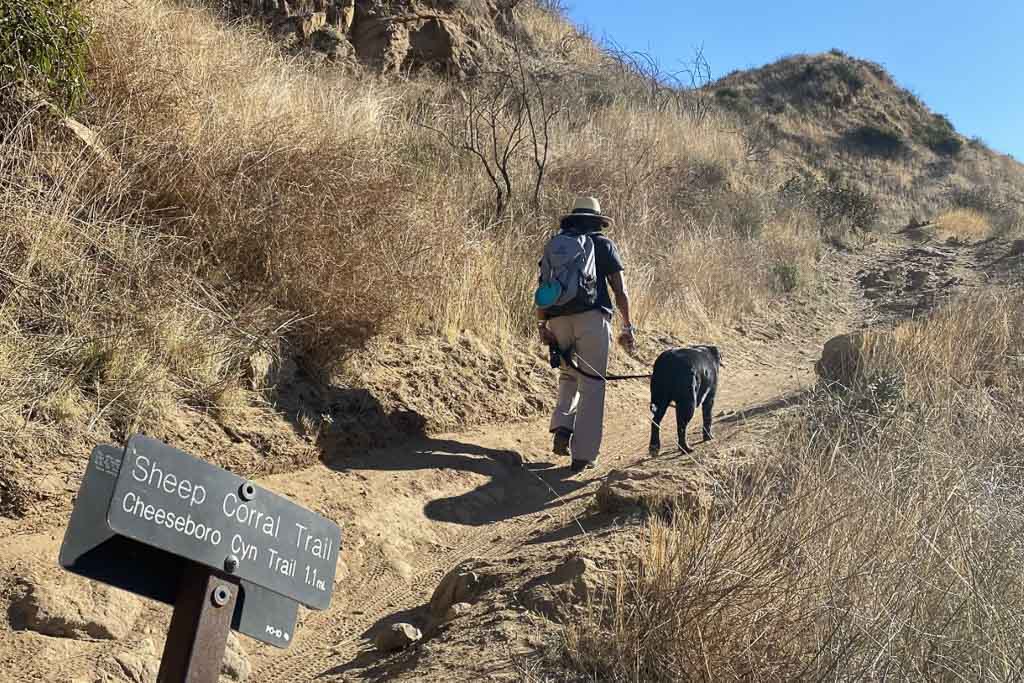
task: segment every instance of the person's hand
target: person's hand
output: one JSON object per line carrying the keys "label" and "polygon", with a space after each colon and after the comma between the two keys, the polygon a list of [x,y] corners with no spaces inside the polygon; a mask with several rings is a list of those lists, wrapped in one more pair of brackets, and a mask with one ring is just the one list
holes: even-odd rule
{"label": "person's hand", "polygon": [[554,333],[542,323],[538,325],[539,336],[542,342],[547,345],[557,344],[557,339]]}
{"label": "person's hand", "polygon": [[627,325],[623,329],[619,336],[618,340],[621,345],[628,350],[634,350],[636,343],[635,330],[631,325]]}

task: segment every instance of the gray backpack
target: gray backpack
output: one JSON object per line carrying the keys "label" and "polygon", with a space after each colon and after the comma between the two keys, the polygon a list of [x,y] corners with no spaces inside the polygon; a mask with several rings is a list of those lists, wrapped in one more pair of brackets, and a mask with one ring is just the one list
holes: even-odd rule
{"label": "gray backpack", "polygon": [[548,316],[568,315],[594,309],[597,302],[597,273],[594,242],[587,234],[560,232],[550,239],[545,248],[540,263],[540,274],[534,303]]}

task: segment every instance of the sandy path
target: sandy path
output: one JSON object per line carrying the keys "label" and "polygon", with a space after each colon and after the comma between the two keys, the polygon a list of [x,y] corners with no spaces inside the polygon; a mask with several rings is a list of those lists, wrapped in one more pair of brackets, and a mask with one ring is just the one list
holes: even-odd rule
{"label": "sandy path", "polygon": [[[544,421],[495,426],[466,433],[443,435],[399,448],[369,452],[363,456],[325,461],[303,471],[266,478],[261,483],[345,524],[339,575],[331,608],[323,612],[302,612],[293,646],[283,651],[246,642],[255,666],[254,681],[292,681],[337,678],[366,647],[366,636],[376,624],[426,603],[441,577],[465,558],[501,558],[538,535],[565,527],[585,512],[605,473],[645,459],[648,433],[646,382],[627,382],[610,389],[605,441],[599,466],[579,477],[569,477],[565,461],[549,454],[550,444]],[[762,428],[761,408],[779,404],[814,383],[813,366],[823,341],[835,334],[889,317],[879,314],[879,302],[893,297],[863,297],[856,285],[859,273],[909,264],[925,269],[938,258],[946,265],[935,270],[963,276],[970,287],[977,267],[969,253],[946,249],[940,254],[915,254],[916,245],[891,239],[861,254],[832,256],[822,286],[826,289],[794,302],[781,316],[722,342],[726,361],[716,412],[727,415],[718,431],[724,442]],[[66,681],[103,668],[110,655],[131,650],[143,637],[161,642],[171,610],[161,605],[148,605],[137,634],[122,642],[87,642],[48,638],[31,632],[0,630],[0,680]],[[9,592],[16,577],[57,575],[56,556],[64,529],[56,523],[49,528],[5,537],[0,555],[1,591]]]}
{"label": "sandy path", "polygon": [[[256,656],[260,681],[301,681],[319,679],[341,671],[366,647],[365,635],[380,620],[427,603],[441,577],[465,558],[500,559],[536,535],[564,527],[583,514],[607,471],[628,466],[645,458],[649,427],[646,410],[649,400],[644,382],[633,382],[611,390],[614,394],[606,422],[606,435],[599,466],[582,477],[567,478],[565,464],[547,452],[551,446],[544,422],[445,438],[447,455],[491,459],[491,480],[461,498],[461,520],[441,521],[424,516],[423,525],[443,525],[449,540],[447,547],[408,556],[411,571],[406,580],[396,580],[384,557],[376,557],[340,586],[331,610],[309,616],[291,648],[282,652],[263,647]],[[739,414],[796,394],[814,381],[812,363],[801,345],[781,343],[770,353],[736,359],[724,373],[716,412]],[[724,439],[744,428],[744,420],[735,415],[718,430]],[[403,454],[378,452],[369,456],[375,461],[401,459]],[[357,471],[361,463],[346,460],[344,467]],[[517,445],[503,457],[504,446],[510,443]],[[674,416],[668,415],[666,425],[674,425]],[[400,488],[410,483],[401,480],[395,484]],[[520,456],[525,467],[515,465]],[[699,433],[697,421],[690,428]]]}

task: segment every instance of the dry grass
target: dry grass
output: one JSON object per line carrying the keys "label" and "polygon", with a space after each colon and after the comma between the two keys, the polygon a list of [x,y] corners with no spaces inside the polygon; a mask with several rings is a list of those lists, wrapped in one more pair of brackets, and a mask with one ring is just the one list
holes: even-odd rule
{"label": "dry grass", "polygon": [[43,113],[37,113],[0,138],[0,414],[0,476],[8,464],[42,462],[68,452],[85,453],[97,440],[121,439],[140,428],[159,436],[166,432],[180,408],[222,409],[239,385],[251,375],[248,356],[259,351],[276,355],[277,341],[273,332],[282,319],[261,309],[231,310],[194,274],[180,239],[163,233],[140,212],[125,209],[113,170]]}
{"label": "dry grass", "polygon": [[[7,433],[44,442],[60,432],[120,435],[139,428],[159,434],[182,408],[228,412],[248,402],[240,387],[260,390],[282,344],[327,366],[381,332],[469,333],[489,344],[519,343],[530,330],[537,254],[576,194],[596,194],[616,221],[610,232],[624,254],[637,323],[689,337],[713,337],[747,316],[771,317],[788,292],[812,283],[823,242],[849,225],[821,225],[814,214],[781,198],[778,190],[791,175],[790,160],[750,158],[744,121],[720,111],[701,119],[640,95],[642,87],[552,13],[526,6],[524,24],[539,50],[556,53],[544,78],[580,86],[546,90],[563,112],[552,122],[549,166],[537,207],[527,197],[533,161],[525,150],[513,157],[509,168],[518,191],[504,217],[495,220],[489,180],[471,155],[451,148],[416,121],[417,100],[439,105],[458,99],[460,85],[424,77],[404,82],[343,75],[288,57],[253,29],[221,23],[210,11],[165,0],[98,0],[87,7],[96,28],[90,56],[91,98],[79,115],[99,137],[108,159],[102,160],[38,115],[3,133],[3,166],[0,170],[0,324],[4,329],[0,407]],[[451,110],[433,107],[440,126]]]}
{"label": "dry grass", "polygon": [[906,324],[879,345],[859,385],[847,393],[818,395],[773,437],[778,454],[755,471],[734,472],[711,517],[652,520],[642,534],[635,555],[623,557],[618,588],[566,629],[564,650],[568,663],[590,681],[670,681],[711,678],[753,680],[842,679],[1008,680],[1024,674],[1019,645],[1024,609],[1020,457],[1024,436],[1020,419],[1024,412],[1024,299],[1018,294],[995,293],[949,306],[930,319]]}
{"label": "dry grass", "polygon": [[992,228],[988,219],[981,213],[975,210],[963,208],[958,208],[943,213],[936,219],[937,233],[942,237],[955,239],[961,241],[975,241],[984,239],[990,236],[992,232]]}
{"label": "dry grass", "polygon": [[[164,436],[184,430],[190,409],[221,415],[253,403],[283,348],[329,366],[379,332],[469,333],[488,344],[519,344],[532,327],[531,299],[539,250],[576,194],[596,194],[616,220],[612,233],[624,255],[638,323],[706,337],[748,315],[769,315],[778,302],[778,264],[788,264],[810,281],[820,238],[808,218],[780,204],[774,192],[781,169],[745,159],[742,137],[728,117],[696,122],[685,114],[614,95],[621,68],[587,86],[611,88],[609,98],[584,99],[570,89],[551,88],[564,112],[553,121],[547,181],[536,208],[521,190],[502,219],[495,219],[489,182],[471,155],[455,150],[414,121],[415,101],[450,102],[460,85],[424,78],[403,82],[346,76],[288,57],[254,29],[221,23],[214,14],[187,2],[99,0],[86,6],[95,28],[89,57],[91,96],[77,116],[95,135],[103,154],[82,143],[44,112],[36,111],[0,131],[0,473],[30,453],[80,453],[100,439],[119,439],[136,430]],[[534,12],[524,22],[544,51],[572,37],[553,64],[584,62],[596,73],[604,68],[586,37],[558,25],[554,15]],[[514,156],[510,169],[517,187],[526,188],[533,160],[525,153]]]}
{"label": "dry grass", "polygon": [[[302,319],[293,337],[304,348],[335,354],[382,330],[399,328],[448,333],[467,329],[488,340],[512,340],[529,328],[531,288],[537,254],[556,219],[576,194],[597,193],[617,221],[613,233],[626,255],[641,322],[680,330],[728,323],[762,310],[771,297],[774,265],[766,256],[796,242],[784,218],[763,236],[760,230],[777,211],[767,191],[775,171],[744,160],[741,137],[722,119],[697,124],[683,116],[623,103],[568,111],[554,122],[548,180],[539,212],[519,197],[506,218],[496,223],[487,211],[489,181],[470,156],[450,150],[430,132],[411,124],[404,103],[423,93],[442,102],[455,86],[428,83],[402,91],[376,82],[313,72],[281,55],[260,37],[220,26],[204,11],[169,7],[156,0],[137,3],[127,14],[116,0],[95,5],[100,40],[94,52],[97,105],[90,114],[117,143],[115,153],[130,168],[130,180],[163,230],[184,237],[204,277],[228,277]],[[532,9],[525,22],[542,42],[557,39],[553,15]],[[519,187],[526,183],[532,160],[525,154],[514,158],[511,170]]]}
{"label": "dry grass", "polygon": [[153,2],[136,2],[128,12],[118,0],[94,5],[98,37],[93,50],[94,93],[99,103],[91,113],[115,143],[114,152],[130,170],[132,190],[158,219],[161,229],[186,238],[192,257],[206,277],[230,277],[274,305],[300,314],[299,343],[311,350],[339,347],[341,340],[356,345],[376,332],[409,286],[401,250],[384,238],[399,221],[397,196],[401,186],[392,173],[393,149],[383,137],[388,96],[369,83],[353,89],[339,79],[322,79],[286,59],[260,37],[220,25],[206,12]]}

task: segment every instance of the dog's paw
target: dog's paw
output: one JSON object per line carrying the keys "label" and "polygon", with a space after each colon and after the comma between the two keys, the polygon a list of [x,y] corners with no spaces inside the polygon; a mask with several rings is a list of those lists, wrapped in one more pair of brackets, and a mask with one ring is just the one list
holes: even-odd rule
{"label": "dog's paw", "polygon": [[656,457],[659,455],[660,451],[660,447],[652,446],[650,446],[648,452],[650,457]]}
{"label": "dog's paw", "polygon": [[704,432],[703,437],[705,442],[712,441],[714,440],[714,435],[710,432]]}
{"label": "dog's paw", "polygon": [[680,449],[684,454],[689,454],[687,455],[694,453],[694,449],[690,447],[687,445],[682,445],[681,444]]}

